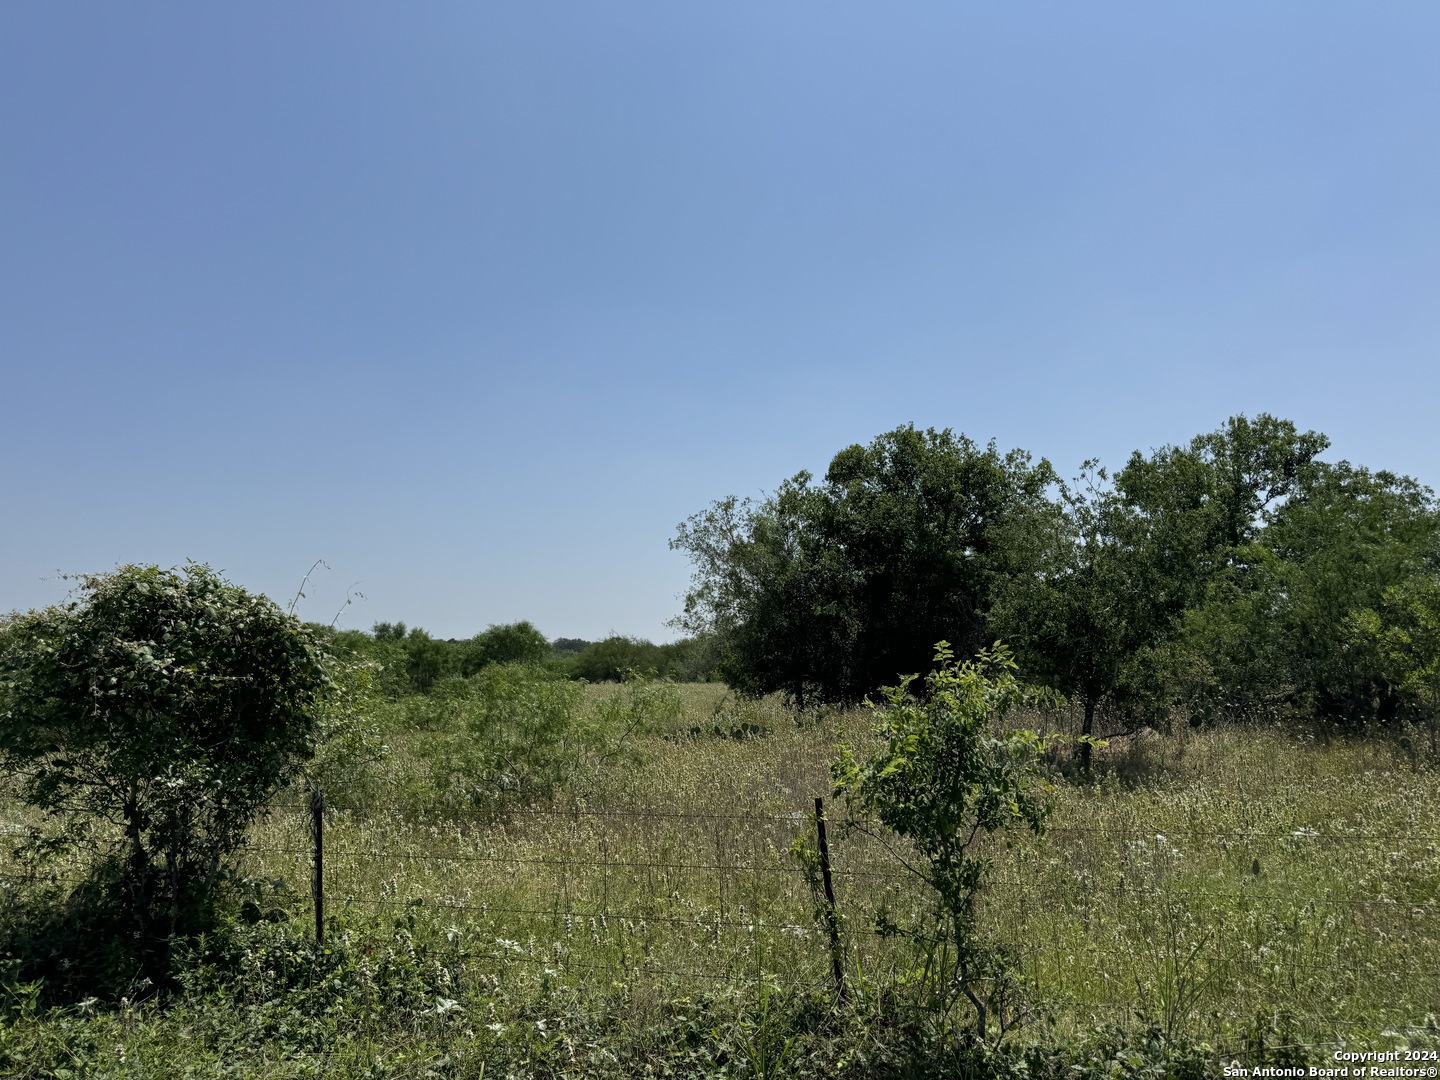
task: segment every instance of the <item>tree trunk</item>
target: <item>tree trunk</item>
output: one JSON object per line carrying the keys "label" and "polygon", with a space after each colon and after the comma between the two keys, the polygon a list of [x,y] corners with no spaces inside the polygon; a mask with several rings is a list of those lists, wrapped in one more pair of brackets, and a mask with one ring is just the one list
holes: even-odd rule
{"label": "tree trunk", "polygon": [[[1093,736],[1095,709],[1095,699],[1088,695],[1085,700],[1085,708],[1082,729],[1082,738]],[[1087,776],[1091,773],[1092,761],[1092,745],[1087,741],[1081,743],[1080,756],[1082,772]]]}
{"label": "tree trunk", "polygon": [[156,869],[144,842],[144,830],[147,824],[147,817],[132,797],[124,806],[125,831],[129,847],[122,870],[121,893],[132,926],[134,939],[138,944],[138,957],[142,972],[157,986],[160,966],[156,959],[156,940],[155,911],[161,890]]}
{"label": "tree trunk", "polygon": [[982,1043],[986,1040],[987,1028],[988,1010],[985,1003],[973,989],[969,976],[969,962],[958,962],[958,972],[961,990],[976,1010],[976,1036]]}

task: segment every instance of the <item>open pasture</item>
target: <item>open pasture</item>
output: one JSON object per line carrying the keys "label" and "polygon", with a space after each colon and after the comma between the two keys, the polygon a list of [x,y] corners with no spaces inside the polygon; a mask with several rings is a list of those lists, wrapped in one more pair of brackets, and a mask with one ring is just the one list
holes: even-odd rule
{"label": "open pasture", "polygon": [[[1388,743],[1301,740],[1273,730],[1186,730],[1142,741],[1119,740],[1099,753],[1096,782],[1080,783],[1057,762],[1049,826],[1040,837],[1015,833],[989,850],[992,883],[982,907],[988,935],[1013,949],[1019,1029],[1078,1031],[1113,1022],[1148,1023],[1224,1046],[1239,1046],[1258,1022],[1303,1045],[1375,1044],[1422,1028],[1440,1006],[1440,794],[1435,773],[1414,768]],[[813,835],[813,796],[828,795],[828,766],[842,738],[864,747],[869,718],[863,710],[796,720],[775,702],[737,703],[716,686],[685,686],[685,712],[671,730],[644,735],[624,768],[598,768],[548,802],[493,815],[386,799],[384,783],[333,792],[326,830],[326,897],[336,919],[412,913],[467,940],[498,977],[623,988],[635,1007],[725,984],[751,994],[757,986],[829,988],[829,956],[813,892],[790,848]],[[877,915],[902,926],[928,908],[925,890],[901,864],[906,853],[842,825],[844,805],[826,800],[848,978],[862,990],[915,982],[918,958],[907,939],[877,933]],[[304,884],[311,868],[307,817],[294,799],[256,831],[247,873]],[[729,738],[742,714],[760,735]],[[389,767],[404,769],[403,745]]]}

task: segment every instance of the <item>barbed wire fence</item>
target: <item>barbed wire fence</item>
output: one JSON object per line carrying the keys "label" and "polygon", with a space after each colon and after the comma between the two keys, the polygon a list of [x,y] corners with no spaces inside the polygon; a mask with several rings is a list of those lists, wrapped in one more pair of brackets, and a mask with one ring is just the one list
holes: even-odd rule
{"label": "barbed wire fence", "polygon": [[[817,836],[824,805],[775,813],[721,813],[647,807],[522,807],[494,810],[341,798],[331,807],[318,795],[279,800],[246,856],[296,882],[309,878],[317,939],[324,941],[328,912],[349,908],[398,914],[424,907],[495,931],[490,954],[497,963],[604,977],[741,985],[774,982],[840,997],[855,974],[882,985],[886,972],[906,971],[905,943],[874,923],[875,901],[920,896],[916,877],[902,868],[857,857],[856,839],[842,832],[833,862],[827,844],[820,869],[831,885],[817,893],[787,849],[796,836]],[[1201,901],[1241,901],[1256,915],[1284,916],[1306,911],[1356,925],[1391,948],[1374,957],[1362,950],[1340,960],[1256,939],[1248,955],[1218,939],[1186,944],[1169,959],[1172,979],[1264,977],[1295,990],[1339,981],[1428,990],[1428,1011],[1440,1011],[1440,963],[1432,950],[1394,947],[1422,926],[1432,939],[1440,928],[1440,883],[1433,874],[1402,875],[1403,882],[1362,878],[1350,892],[1336,886],[1307,893],[1271,885],[1258,873],[1210,888]],[[1193,821],[1144,830],[1106,825],[1058,825],[1047,830],[1051,854],[1113,846],[1124,853],[1140,846],[1219,846],[1260,860],[1326,846],[1394,864],[1437,849],[1440,833],[1332,825],[1321,829],[1217,828]],[[1188,882],[1076,875],[1051,881],[1021,864],[991,878],[989,903],[1013,916],[1037,909],[1080,919],[1100,900],[1123,899],[1140,912],[1187,899]],[[1028,985],[1042,992],[1047,1010],[1145,1023],[1194,1011],[1201,996],[1166,1004],[1163,991],[1119,984],[1108,1000],[1065,990],[1064,974],[1079,950],[1054,932],[1018,939],[1013,954]],[[1304,1005],[1302,992],[1281,1010],[1311,1033],[1305,1047],[1337,1047],[1354,1041],[1355,1016]],[[554,823],[625,826],[649,844],[617,844],[604,827],[584,835],[592,850],[572,842],[552,851]],[[722,838],[746,832],[770,842],[753,845],[748,859]],[[576,934],[591,936],[593,948],[569,948],[564,941]],[[714,857],[701,857],[694,841],[714,841]],[[544,949],[535,932],[565,930]],[[526,836],[526,822],[542,826],[536,836]],[[0,882],[25,877],[5,869]]]}
{"label": "barbed wire fence", "polygon": [[[340,799],[331,806],[318,791],[308,800],[276,804],[273,828],[248,849],[253,856],[294,867],[296,880],[308,869],[317,941],[324,942],[327,909],[409,912],[421,907],[487,926],[496,963],[625,980],[647,978],[729,984],[773,982],[846,999],[854,977],[882,980],[914,963],[903,941],[875,917],[874,899],[918,899],[918,878],[901,866],[876,867],[874,858],[846,865],[852,838],[843,832],[835,860],[823,802],[785,813],[717,813],[647,808],[517,807],[503,811]],[[1065,969],[1074,966],[1077,949],[1052,932],[1052,940],[1023,940],[1013,950],[1021,976],[1045,996],[1048,1010],[1128,1022],[1187,1021],[1205,997],[1196,984],[1253,974],[1296,991],[1284,1017],[1310,1032],[1309,1040],[1268,1049],[1341,1047],[1351,1040],[1355,1018],[1297,1007],[1306,986],[1345,979],[1440,987],[1440,958],[1417,953],[1410,963],[1321,962],[1299,950],[1253,942],[1252,956],[1205,936],[1170,944],[1175,953],[1158,961],[1169,987],[1120,986],[1108,1000],[1085,1000],[1065,991]],[[1157,839],[1284,853],[1304,843],[1358,849],[1440,844],[1440,835],[1389,830],[1219,830],[1194,823],[1143,834],[1129,828],[1066,826],[1049,829],[1052,845],[1117,845],[1122,852]],[[1254,913],[1293,911],[1297,904],[1371,927],[1380,938],[1404,932],[1408,923],[1440,922],[1440,898],[1432,881],[1407,894],[1387,889],[1355,895],[1331,889],[1309,896],[1264,886],[1258,868],[1250,879],[1200,898],[1243,902]],[[1121,899],[1161,919],[1185,889],[1133,879],[1053,881],[1012,872],[989,881],[989,902],[1026,917],[1032,911],[1081,918],[1099,898]],[[645,834],[653,852],[617,845],[603,826],[586,835],[594,850],[546,849],[554,830],[527,837],[524,824],[548,821],[622,827]],[[780,840],[813,839],[819,873],[811,876]],[[723,842],[726,829],[760,838],[748,860]],[[693,845],[714,839],[715,858],[698,857]],[[535,934],[542,927],[554,933],[548,949]],[[592,947],[569,947],[578,929]],[[1227,1055],[1254,1047],[1220,1046]]]}

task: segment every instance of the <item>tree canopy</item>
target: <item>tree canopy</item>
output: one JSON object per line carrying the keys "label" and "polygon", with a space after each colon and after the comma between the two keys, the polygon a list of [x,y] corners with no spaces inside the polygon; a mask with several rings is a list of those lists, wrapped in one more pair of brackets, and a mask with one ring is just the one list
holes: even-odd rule
{"label": "tree canopy", "polygon": [[993,443],[983,449],[955,432],[905,426],[836,454],[821,484],[806,473],[798,473],[761,504],[725,498],[681,525],[672,546],[689,554],[696,568],[681,625],[718,637],[722,673],[735,685],[752,692],[786,691],[802,706],[808,697],[851,702],[928,664],[935,640],[948,639],[964,654],[984,646],[995,583],[1006,573],[1020,572],[1028,546],[1016,542],[1047,509],[1044,492],[1055,478],[1047,462],[1034,463],[1020,450],[1001,455]]}
{"label": "tree canopy", "polygon": [[723,498],[681,524],[671,546],[688,554],[695,570],[681,625],[713,636],[723,676],[747,693],[783,691],[796,700],[853,701],[926,666],[932,641],[949,639],[963,657],[1003,637],[1029,676],[1060,690],[1083,706],[1087,734],[1100,710],[1134,721],[1164,719],[1178,708],[1195,719],[1313,714],[1351,725],[1400,716],[1405,679],[1381,667],[1380,651],[1356,646],[1357,612],[1398,612],[1395,589],[1419,589],[1440,573],[1440,514],[1433,493],[1409,477],[1321,459],[1329,439],[1281,418],[1234,416],[1215,431],[1131,457],[1113,474],[1090,460],[1069,483],[1019,449],[1004,454],[951,432],[902,427],[836,454],[822,482],[800,472],[759,502]]}

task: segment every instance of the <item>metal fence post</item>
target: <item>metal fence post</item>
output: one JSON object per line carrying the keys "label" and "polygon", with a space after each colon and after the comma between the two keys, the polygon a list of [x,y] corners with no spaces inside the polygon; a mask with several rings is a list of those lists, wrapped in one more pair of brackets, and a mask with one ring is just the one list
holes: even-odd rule
{"label": "metal fence post", "polygon": [[323,945],[324,939],[323,911],[324,907],[323,874],[324,859],[323,832],[323,822],[325,807],[325,799],[322,791],[317,788],[312,790],[310,805],[314,860],[312,882],[312,893],[315,915],[315,937],[317,945]]}
{"label": "metal fence post", "polygon": [[830,945],[833,976],[839,1002],[845,1004],[847,996],[843,959],[827,838],[823,798],[815,797],[818,850],[826,907],[825,915]]}

